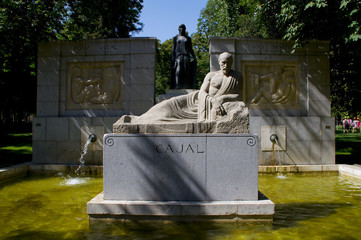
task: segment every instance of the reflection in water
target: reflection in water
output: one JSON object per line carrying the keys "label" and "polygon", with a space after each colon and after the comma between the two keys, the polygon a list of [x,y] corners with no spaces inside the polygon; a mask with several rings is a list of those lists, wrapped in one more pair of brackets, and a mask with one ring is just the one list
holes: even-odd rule
{"label": "reflection in water", "polygon": [[324,174],[314,175],[310,174],[298,175],[288,174],[286,178],[281,178],[276,175],[259,175],[259,189],[276,204],[276,211],[273,224],[197,222],[150,222],[144,223],[130,222],[122,223],[110,222],[99,224],[89,223],[86,211],[86,203],[102,191],[102,178],[86,177],[67,181],[60,176],[49,177],[29,176],[25,178],[0,183],[0,236],[4,239],[135,239],[296,239],[361,239],[361,233],[358,228],[361,224],[361,180],[341,176]]}

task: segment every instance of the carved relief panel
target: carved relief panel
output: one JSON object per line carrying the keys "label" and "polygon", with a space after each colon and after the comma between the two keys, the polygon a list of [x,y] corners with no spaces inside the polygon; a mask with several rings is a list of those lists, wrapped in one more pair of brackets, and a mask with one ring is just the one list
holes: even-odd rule
{"label": "carved relief panel", "polygon": [[124,62],[83,62],[81,63],[68,63],[67,68],[67,99],[67,110],[101,109],[123,109],[122,91],[124,68]]}
{"label": "carved relief panel", "polygon": [[299,105],[299,78],[300,72],[298,63],[282,62],[262,62],[244,61],[242,66],[242,70],[245,81],[245,91],[246,101],[252,108],[267,109],[296,109]]}

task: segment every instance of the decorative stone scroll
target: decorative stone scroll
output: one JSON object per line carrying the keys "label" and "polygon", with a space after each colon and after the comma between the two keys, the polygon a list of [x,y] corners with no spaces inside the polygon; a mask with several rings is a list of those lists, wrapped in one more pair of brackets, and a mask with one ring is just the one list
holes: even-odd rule
{"label": "decorative stone scroll", "polygon": [[243,65],[243,71],[246,82],[246,101],[254,108],[294,108],[298,106],[299,102],[299,66],[297,63],[281,62],[260,62],[246,61]]}
{"label": "decorative stone scroll", "polygon": [[67,110],[93,109],[123,109],[122,91],[124,68],[124,62],[83,62],[81,63],[68,63],[67,68]]}

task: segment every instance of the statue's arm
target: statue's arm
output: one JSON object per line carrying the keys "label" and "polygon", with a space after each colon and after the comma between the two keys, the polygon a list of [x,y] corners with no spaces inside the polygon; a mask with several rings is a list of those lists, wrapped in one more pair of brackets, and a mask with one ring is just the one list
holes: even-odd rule
{"label": "statue's arm", "polygon": [[233,94],[226,94],[218,97],[217,100],[222,104],[226,102],[236,101],[240,101],[240,95],[237,93]]}
{"label": "statue's arm", "polygon": [[211,72],[209,73],[208,73],[204,79],[204,80],[200,88],[199,93],[202,94],[207,94],[207,95],[209,94],[209,90],[211,79],[214,75],[216,73]]}

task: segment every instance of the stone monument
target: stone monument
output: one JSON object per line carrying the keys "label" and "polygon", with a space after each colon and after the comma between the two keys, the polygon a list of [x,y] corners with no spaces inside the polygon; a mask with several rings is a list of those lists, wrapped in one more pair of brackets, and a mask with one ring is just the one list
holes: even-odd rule
{"label": "stone monument", "polygon": [[[243,100],[248,107],[250,118],[250,132],[259,136],[260,143],[259,156],[259,165],[320,165],[335,164],[335,119],[331,115],[330,78],[329,53],[329,43],[325,41],[310,41],[301,48],[293,49],[294,42],[290,41],[277,40],[228,38],[210,38],[210,53],[211,71],[219,70],[218,59],[219,54],[226,51],[232,53],[234,60],[233,68],[242,73],[244,82],[243,89]],[[270,138],[273,134],[277,135],[279,145],[271,143]]]}
{"label": "stone monument", "polygon": [[171,89],[194,89],[195,85],[196,75],[196,70],[197,64],[196,57],[193,50],[191,38],[186,34],[186,27],[183,23],[179,27],[179,34],[173,38],[173,45],[171,55],[171,67],[172,71],[171,76]]}
{"label": "stone monument", "polygon": [[33,164],[79,164],[79,157],[90,135],[94,133],[97,137],[97,141],[89,146],[86,164],[93,165],[102,165],[103,134],[112,132],[112,124],[123,114],[142,114],[154,105],[154,91],[156,38],[125,38],[123,39],[106,39],[75,41],[57,41],[39,44],[38,55],[37,104],[37,113],[33,120]]}
{"label": "stone monument", "polygon": [[113,125],[113,133],[104,135],[103,153],[104,159],[103,171],[104,181],[104,191],[88,203],[88,214],[91,221],[110,218],[126,220],[173,219],[207,219],[271,221],[274,213],[274,204],[258,192],[258,137],[249,133],[248,109],[242,101],[241,92],[243,86],[241,73],[231,69],[232,63],[232,55],[226,52],[219,55],[219,71],[210,72],[205,78],[199,91],[171,98],[156,105],[140,116],[124,115]]}

